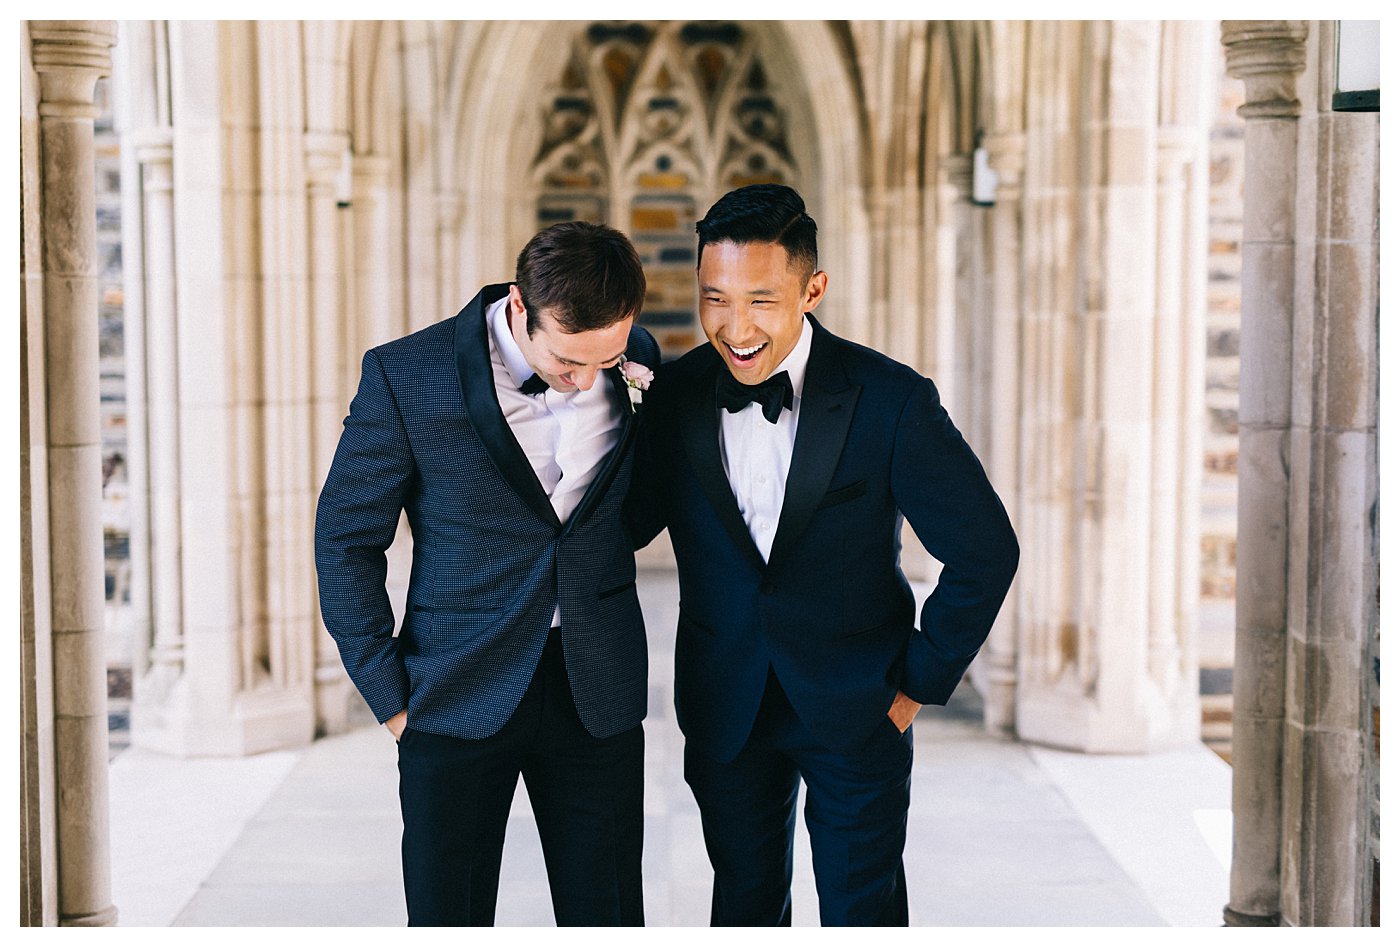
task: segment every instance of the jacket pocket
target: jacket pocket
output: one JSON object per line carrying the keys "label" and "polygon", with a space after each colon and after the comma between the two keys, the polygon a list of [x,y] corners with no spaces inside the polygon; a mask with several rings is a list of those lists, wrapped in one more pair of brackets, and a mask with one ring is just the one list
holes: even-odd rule
{"label": "jacket pocket", "polygon": [[635,587],[635,579],[624,584],[598,592],[598,600],[607,599],[625,592]]}
{"label": "jacket pocket", "polygon": [[829,492],[825,495],[818,505],[817,509],[821,509],[847,502],[863,495],[866,491],[866,480],[861,480]]}

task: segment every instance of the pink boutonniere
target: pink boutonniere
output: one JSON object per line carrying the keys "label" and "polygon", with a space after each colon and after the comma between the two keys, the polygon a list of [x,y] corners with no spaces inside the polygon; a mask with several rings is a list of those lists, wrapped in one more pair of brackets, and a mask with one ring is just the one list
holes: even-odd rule
{"label": "pink boutonniere", "polygon": [[635,415],[638,405],[642,403],[643,394],[649,387],[654,377],[653,371],[640,363],[629,361],[624,358],[619,365],[620,372],[627,387],[627,393],[632,411]]}

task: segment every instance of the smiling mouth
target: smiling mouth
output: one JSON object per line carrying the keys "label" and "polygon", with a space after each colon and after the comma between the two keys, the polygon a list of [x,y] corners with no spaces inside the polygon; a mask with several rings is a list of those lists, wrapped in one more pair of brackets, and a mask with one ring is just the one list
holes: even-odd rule
{"label": "smiling mouth", "polygon": [[746,364],[751,362],[766,348],[769,343],[765,342],[751,347],[739,348],[732,345],[726,342],[725,345],[728,349],[733,360],[740,364]]}

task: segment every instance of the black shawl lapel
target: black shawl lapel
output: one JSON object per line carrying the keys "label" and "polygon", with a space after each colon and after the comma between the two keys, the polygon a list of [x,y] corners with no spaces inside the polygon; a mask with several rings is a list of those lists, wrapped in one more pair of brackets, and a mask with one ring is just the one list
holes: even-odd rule
{"label": "black shawl lapel", "polygon": [[505,419],[496,394],[487,338],[486,309],[508,292],[509,284],[493,284],[482,289],[456,317],[454,329],[456,366],[467,413],[474,428],[483,442],[494,465],[509,486],[546,522],[558,529],[560,521],[538,478]]}
{"label": "black shawl lapel", "polygon": [[762,572],[765,567],[762,557],[752,539],[726,475],[720,453],[720,429],[714,391],[717,371],[728,371],[720,361],[717,353],[712,353],[709,364],[689,387],[680,401],[681,410],[680,424],[686,452],[690,458],[694,474],[713,506],[721,523],[741,552]]}
{"label": "black shawl lapel", "polygon": [[779,567],[795,546],[828,489],[844,446],[861,387],[849,382],[839,359],[837,340],[810,316],[814,330],[789,474],[786,482],[783,505],[768,562],[769,572]]}
{"label": "black shawl lapel", "polygon": [[615,478],[638,427],[637,421],[642,408],[639,404],[634,412],[620,367],[608,368],[602,373],[606,378],[615,399],[619,399],[624,406],[623,425],[619,440],[608,457],[606,462],[587,489],[584,495],[570,517],[565,532],[570,531],[591,513]]}

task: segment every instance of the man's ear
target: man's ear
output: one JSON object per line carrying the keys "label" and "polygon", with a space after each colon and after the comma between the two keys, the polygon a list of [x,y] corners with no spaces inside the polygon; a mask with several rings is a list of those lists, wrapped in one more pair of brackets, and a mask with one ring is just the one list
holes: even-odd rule
{"label": "man's ear", "polygon": [[816,271],[808,280],[804,292],[802,307],[804,313],[815,310],[824,296],[827,288],[828,276],[824,271]]}
{"label": "man's ear", "polygon": [[523,297],[515,283],[510,283],[508,293],[508,306],[512,315],[523,314],[525,310]]}
{"label": "man's ear", "polygon": [[508,292],[507,319],[508,325],[513,332],[517,325],[522,325],[527,333],[530,334],[524,299],[516,284],[511,283]]}

